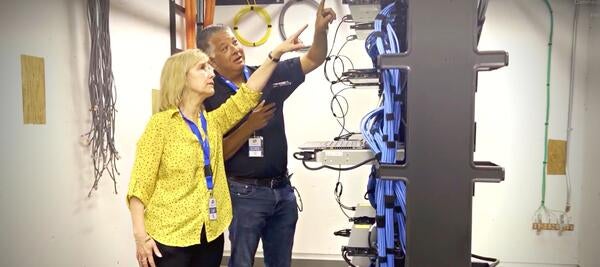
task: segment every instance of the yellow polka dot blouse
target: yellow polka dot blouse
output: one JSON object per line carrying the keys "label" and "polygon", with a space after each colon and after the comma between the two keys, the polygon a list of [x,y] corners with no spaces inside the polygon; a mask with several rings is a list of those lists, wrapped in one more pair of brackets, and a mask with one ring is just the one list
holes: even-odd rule
{"label": "yellow polka dot blouse", "polygon": [[145,226],[149,235],[160,243],[171,246],[182,247],[199,244],[202,225],[206,228],[207,238],[209,242],[221,235],[230,224],[232,216],[231,202],[225,173],[222,146],[222,136],[238,122],[258,103],[261,93],[255,92],[242,85],[239,91],[216,110],[204,114],[207,120],[214,188],[213,193],[217,203],[217,220],[211,221],[208,216],[208,203],[209,195],[204,174],[203,154],[199,141],[181,116],[178,109],[170,109],[153,115],[137,145],[136,155],[127,196],[127,204],[134,195],[145,205]]}

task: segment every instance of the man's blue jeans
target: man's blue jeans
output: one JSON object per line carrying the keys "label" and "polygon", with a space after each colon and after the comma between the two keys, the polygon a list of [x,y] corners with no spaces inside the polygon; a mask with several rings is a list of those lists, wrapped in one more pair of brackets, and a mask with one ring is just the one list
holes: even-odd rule
{"label": "man's blue jeans", "polygon": [[249,185],[229,180],[229,184],[233,210],[233,219],[229,229],[229,237],[231,244],[231,256],[229,262],[229,267],[248,267],[253,266],[255,253],[260,239],[262,239],[265,265],[267,267],[291,267],[291,256],[296,224],[298,217],[296,199],[293,188],[289,184],[279,188],[272,189],[268,187]]}

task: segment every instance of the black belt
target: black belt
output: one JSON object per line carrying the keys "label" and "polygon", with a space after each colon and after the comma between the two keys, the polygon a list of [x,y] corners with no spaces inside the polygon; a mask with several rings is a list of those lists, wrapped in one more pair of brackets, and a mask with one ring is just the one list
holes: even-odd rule
{"label": "black belt", "polygon": [[253,178],[237,177],[231,176],[233,177],[229,177],[229,180],[245,184],[257,186],[267,187],[272,189],[279,188],[283,187],[290,184],[289,178],[287,176],[283,176],[268,178]]}

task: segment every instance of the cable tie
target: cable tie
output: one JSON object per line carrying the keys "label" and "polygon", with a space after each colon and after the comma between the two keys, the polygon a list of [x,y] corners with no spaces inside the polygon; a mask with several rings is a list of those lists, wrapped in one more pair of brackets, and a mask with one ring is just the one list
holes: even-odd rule
{"label": "cable tie", "polygon": [[395,195],[385,195],[385,208],[391,209],[394,208],[395,204]]}
{"label": "cable tie", "polygon": [[386,24],[387,22],[387,17],[382,14],[377,14],[375,18],[375,20],[379,20],[382,21],[382,24]]}
{"label": "cable tie", "polygon": [[376,216],[376,227],[379,228],[385,228],[385,217],[383,216]]}
{"label": "cable tie", "polygon": [[389,121],[395,120],[394,119],[394,114],[392,113],[386,113],[385,115],[385,119]]}
{"label": "cable tie", "polygon": [[394,141],[390,141],[386,142],[387,149],[388,148],[396,148],[396,142]]}
{"label": "cable tie", "polygon": [[386,248],[386,254],[391,254],[395,255],[398,251],[397,249],[393,248]]}
{"label": "cable tie", "polygon": [[380,31],[373,31],[371,34],[372,36],[378,38],[376,37],[382,38],[384,37],[383,33]]}

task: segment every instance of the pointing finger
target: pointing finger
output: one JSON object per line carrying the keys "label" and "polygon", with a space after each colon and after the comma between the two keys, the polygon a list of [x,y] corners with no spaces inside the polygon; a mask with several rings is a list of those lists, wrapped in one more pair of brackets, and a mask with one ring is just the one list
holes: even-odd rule
{"label": "pointing finger", "polygon": [[308,24],[305,24],[305,25],[298,30],[298,31],[291,35],[288,39],[293,40],[297,39],[302,32],[308,27]]}

